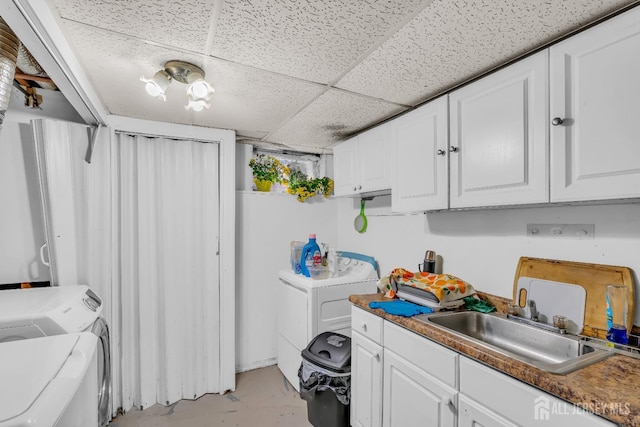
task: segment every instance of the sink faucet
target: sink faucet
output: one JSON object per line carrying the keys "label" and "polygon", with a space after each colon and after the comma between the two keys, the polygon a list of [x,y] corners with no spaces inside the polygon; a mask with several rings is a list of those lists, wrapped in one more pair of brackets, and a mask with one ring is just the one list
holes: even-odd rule
{"label": "sink faucet", "polygon": [[534,300],[528,300],[529,312],[530,316],[530,320],[536,322],[539,320],[538,317],[538,312],[536,306],[536,304]]}
{"label": "sink faucet", "polygon": [[507,313],[507,319],[511,319],[523,323],[543,329],[562,334],[566,334],[567,332],[566,325],[567,319],[563,316],[558,315],[554,316],[554,322],[553,326],[540,321],[538,311],[534,300],[528,300],[527,305],[529,309],[529,317],[521,317],[516,314]]}

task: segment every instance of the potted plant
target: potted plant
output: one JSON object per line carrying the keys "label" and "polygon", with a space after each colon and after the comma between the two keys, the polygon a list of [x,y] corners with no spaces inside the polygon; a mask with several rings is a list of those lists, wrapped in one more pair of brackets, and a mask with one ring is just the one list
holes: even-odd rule
{"label": "potted plant", "polygon": [[286,177],[289,173],[289,169],[274,157],[262,154],[259,154],[250,160],[249,165],[252,169],[254,182],[258,191],[270,192],[272,183],[286,183]]}
{"label": "potted plant", "polygon": [[295,195],[298,201],[303,202],[312,197],[319,195],[324,195],[325,198],[333,193],[334,181],[328,177],[318,178],[310,178],[301,171],[291,171],[289,177],[289,182],[287,192],[290,194]]}

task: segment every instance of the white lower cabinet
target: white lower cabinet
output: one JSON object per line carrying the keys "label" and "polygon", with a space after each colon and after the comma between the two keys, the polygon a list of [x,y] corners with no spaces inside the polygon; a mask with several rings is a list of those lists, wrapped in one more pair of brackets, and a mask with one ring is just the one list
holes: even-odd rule
{"label": "white lower cabinet", "polygon": [[383,408],[383,427],[421,426],[456,426],[457,376],[457,368],[458,354],[417,334],[385,320],[383,333],[384,341]]}
{"label": "white lower cabinet", "polygon": [[352,306],[351,315],[352,322],[351,347],[351,392],[350,413],[351,427],[380,427],[382,423],[383,358],[383,319],[357,307]]}
{"label": "white lower cabinet", "polygon": [[351,345],[352,368],[351,373],[352,377],[351,404],[351,427],[381,427],[382,415],[383,361],[383,350],[382,346],[366,338],[353,330]]}
{"label": "white lower cabinet", "polygon": [[462,427],[526,427],[530,426],[553,427],[610,427],[616,425],[592,413],[600,408],[576,406],[473,360],[415,333],[364,310],[352,306],[351,427],[457,426]]}
{"label": "white lower cabinet", "polygon": [[352,307],[352,333],[351,426],[360,427],[449,426],[454,427],[456,423],[457,381],[457,364],[458,354],[421,336],[356,307]]}
{"label": "white lower cabinet", "polygon": [[384,360],[383,411],[383,426],[388,427],[415,426],[423,425],[436,427],[445,426],[456,427],[456,407],[457,391],[439,381],[392,351],[385,349]]}
{"label": "white lower cabinet", "polygon": [[[598,408],[581,408],[508,376],[486,366],[465,357],[460,357],[460,421],[459,426],[482,426],[486,427],[501,426],[512,426],[516,425],[526,427],[530,426],[563,427],[603,427],[616,425],[586,411]],[[467,414],[463,413],[466,407]]]}
{"label": "white lower cabinet", "polygon": [[458,427],[517,427],[517,425],[512,423],[495,413],[480,405],[469,398],[462,394],[459,394],[458,399]]}

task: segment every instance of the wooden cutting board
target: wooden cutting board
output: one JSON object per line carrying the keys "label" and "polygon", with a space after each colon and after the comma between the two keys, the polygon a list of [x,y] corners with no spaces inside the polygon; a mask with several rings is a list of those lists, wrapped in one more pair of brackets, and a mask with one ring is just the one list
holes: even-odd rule
{"label": "wooden cutting board", "polygon": [[601,338],[606,338],[607,327],[606,310],[606,289],[608,284],[622,285],[629,288],[629,305],[627,325],[629,331],[633,325],[635,308],[634,283],[631,269],[624,267],[535,258],[521,257],[517,266],[513,288],[513,302],[517,303],[518,282],[521,277],[527,277],[578,285],[585,289],[584,327],[582,331],[583,335]]}

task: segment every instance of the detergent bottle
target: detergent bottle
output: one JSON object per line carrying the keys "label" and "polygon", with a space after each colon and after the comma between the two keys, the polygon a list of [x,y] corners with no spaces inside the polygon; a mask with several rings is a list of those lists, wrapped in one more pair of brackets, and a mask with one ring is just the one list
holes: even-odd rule
{"label": "detergent bottle", "polygon": [[320,266],[322,262],[322,255],[319,246],[316,241],[316,234],[310,234],[308,243],[304,246],[301,255],[300,265],[301,267],[301,272],[305,277],[310,277],[309,267],[313,267]]}

